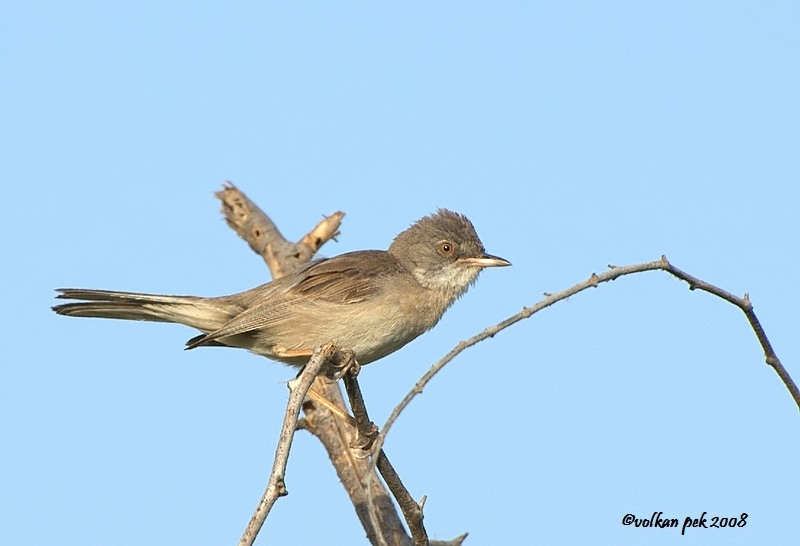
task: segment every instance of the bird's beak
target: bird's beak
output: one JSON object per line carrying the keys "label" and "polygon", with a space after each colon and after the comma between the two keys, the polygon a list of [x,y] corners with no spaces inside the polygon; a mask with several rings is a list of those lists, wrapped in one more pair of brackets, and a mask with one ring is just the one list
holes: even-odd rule
{"label": "bird's beak", "polygon": [[496,267],[511,266],[510,262],[502,258],[495,256],[486,254],[480,257],[458,258],[458,263],[469,266],[473,266],[482,268],[491,267]]}

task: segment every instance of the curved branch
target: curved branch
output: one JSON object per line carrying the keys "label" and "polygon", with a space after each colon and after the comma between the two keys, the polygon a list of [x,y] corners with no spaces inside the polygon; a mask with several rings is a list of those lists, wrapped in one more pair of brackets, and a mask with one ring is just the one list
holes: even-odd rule
{"label": "curved branch", "polygon": [[386,435],[400,414],[418,394],[422,393],[425,386],[446,364],[467,348],[493,336],[508,327],[556,303],[582,291],[616,279],[623,276],[646,271],[662,270],[689,284],[690,290],[702,290],[718,297],[740,308],[744,313],[764,351],[766,363],[774,369],[788,390],[800,410],[800,392],[789,374],[782,365],[757,317],[747,294],[740,298],[716,286],[701,280],[675,267],[662,255],[660,260],[620,267],[609,264],[609,270],[599,275],[592,273],[588,279],[556,294],[546,294],[545,299],[490,327],[470,338],[460,342],[421,377],[405,397],[394,409],[384,424],[372,449],[373,457],[380,453]]}
{"label": "curved branch", "polygon": [[664,270],[676,277],[688,283],[690,290],[698,289],[717,296],[733,304],[742,310],[751,326],[764,352],[766,363],[773,368],[789,391],[800,410],[800,392],[796,384],[781,363],[755,313],[748,294],[746,293],[740,298],[722,289],[694,277],[675,267],[667,261],[666,257],[662,256],[661,262],[665,264]]}

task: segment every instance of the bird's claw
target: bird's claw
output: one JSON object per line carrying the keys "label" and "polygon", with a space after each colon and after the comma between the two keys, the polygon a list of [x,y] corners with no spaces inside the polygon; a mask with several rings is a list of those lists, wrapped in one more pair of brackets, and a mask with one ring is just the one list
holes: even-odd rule
{"label": "bird's claw", "polygon": [[363,451],[366,451],[370,449],[378,435],[379,431],[378,427],[373,422],[369,422],[369,430],[363,432],[356,428],[356,435],[350,443],[350,447],[354,449],[359,449]]}
{"label": "bird's claw", "polygon": [[349,349],[340,349],[335,351],[329,360],[330,365],[325,375],[330,379],[337,381],[348,374],[354,377],[358,375],[361,367],[357,360],[353,351]]}

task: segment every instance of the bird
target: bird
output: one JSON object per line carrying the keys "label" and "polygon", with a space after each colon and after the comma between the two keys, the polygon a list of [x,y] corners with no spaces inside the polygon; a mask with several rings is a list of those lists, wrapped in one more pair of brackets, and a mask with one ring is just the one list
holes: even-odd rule
{"label": "bird", "polygon": [[80,300],[51,307],[58,315],[180,323],[202,332],[186,342],[186,349],[208,346],[223,346],[246,349],[256,354],[297,367],[305,365],[316,347],[330,342],[353,352],[359,365],[369,364],[394,352],[436,325],[449,307],[467,291],[484,268],[510,266],[510,261],[486,253],[473,225],[466,216],[446,209],[440,210],[422,218],[396,236],[387,250],[361,250],[310,262],[294,272],[244,292],[218,297],[183,296],[71,288],[57,289],[59,299]]}

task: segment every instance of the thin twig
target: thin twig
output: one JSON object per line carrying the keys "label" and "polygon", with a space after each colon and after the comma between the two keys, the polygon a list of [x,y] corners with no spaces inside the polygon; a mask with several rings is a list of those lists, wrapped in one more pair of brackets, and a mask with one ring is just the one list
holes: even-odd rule
{"label": "thin twig", "polygon": [[427,534],[423,522],[423,507],[425,500],[425,496],[418,504],[413,498],[403,484],[400,478],[386,456],[382,448],[377,456],[376,465],[386,483],[399,505],[411,532],[413,541],[415,546],[428,546],[429,542]]}
{"label": "thin twig", "polygon": [[666,257],[662,256],[661,262],[666,265],[663,269],[678,278],[687,282],[691,290],[702,290],[717,296],[733,304],[742,310],[751,326],[761,346],[765,356],[765,362],[774,369],[790,393],[796,404],[800,410],[800,391],[795,383],[780,361],[755,313],[748,294],[746,293],[740,298],[722,289],[694,277],[675,267],[667,261]]}
{"label": "thin twig", "polygon": [[272,468],[267,487],[248,525],[239,542],[239,546],[252,546],[268,514],[278,497],[288,495],[285,485],[285,472],[293,437],[297,424],[297,419],[304,399],[308,390],[321,369],[330,358],[334,351],[333,345],[329,343],[322,347],[315,348],[311,358],[299,376],[288,383],[290,394]]}
{"label": "thin twig", "polygon": [[[382,449],[377,458],[376,465],[389,489],[400,507],[407,523],[415,546],[427,546],[429,541],[423,521],[422,503],[416,503],[388,459],[385,453]],[[378,432],[377,427],[370,421],[357,378],[356,370],[351,370],[343,375],[343,380],[356,424],[357,435],[354,449],[369,450]]]}
{"label": "thin twig", "polygon": [[319,392],[321,397],[332,403],[322,403],[315,400],[307,400],[304,406],[305,417],[300,419],[298,427],[306,430],[318,438],[327,452],[340,480],[348,493],[370,543],[377,546],[412,546],[412,541],[403,526],[401,517],[392,501],[392,497],[380,479],[374,468],[370,468],[370,461],[361,450],[351,448],[355,435],[356,426],[353,418],[343,419],[330,414],[339,411],[339,407],[345,407],[343,395],[338,383],[333,382],[323,376],[319,376],[314,384],[313,389]]}
{"label": "thin twig", "polygon": [[720,288],[694,277],[675,267],[662,255],[660,260],[621,267],[610,265],[608,270],[598,275],[594,273],[586,280],[556,294],[548,294],[546,298],[530,307],[523,308],[520,312],[484,330],[478,334],[459,343],[423,375],[404,398],[394,409],[384,424],[372,449],[373,457],[380,453],[386,436],[400,414],[418,394],[422,393],[425,386],[445,365],[467,348],[495,335],[506,328],[558,302],[589,288],[597,287],[599,284],[611,281],[623,276],[646,271],[662,270],[689,284],[690,290],[702,290],[731,303],[742,310],[755,333],[764,352],[766,363],[772,367],[781,379],[800,410],[800,392],[792,379],[779,360],[754,312],[748,296],[740,298]]}
{"label": "thin twig", "polygon": [[356,374],[352,372],[347,372],[342,378],[348,397],[355,424],[357,434],[354,443],[352,447],[367,450],[371,447],[378,432],[377,427],[369,418],[367,409],[365,405]]}

